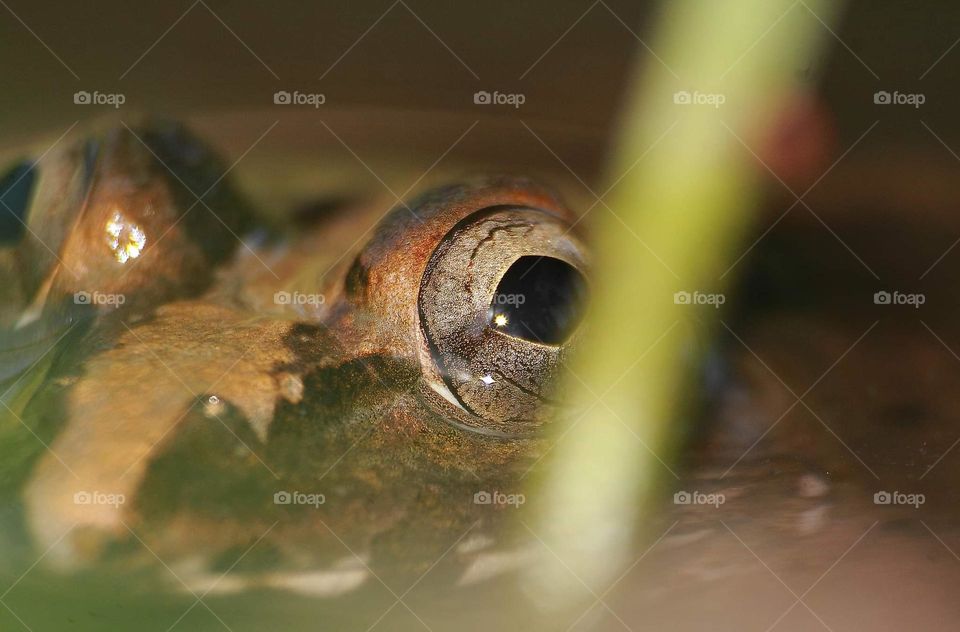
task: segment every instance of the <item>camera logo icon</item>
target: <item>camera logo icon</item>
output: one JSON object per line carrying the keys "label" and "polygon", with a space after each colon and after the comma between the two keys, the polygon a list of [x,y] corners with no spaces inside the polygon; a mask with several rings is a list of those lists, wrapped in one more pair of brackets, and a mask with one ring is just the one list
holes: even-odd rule
{"label": "camera logo icon", "polygon": [[126,102],[126,96],[122,93],[105,93],[97,91],[91,92],[83,90],[74,93],[73,98],[74,105],[109,105],[118,108]]}
{"label": "camera logo icon", "polygon": [[279,90],[274,93],[273,98],[273,103],[279,105],[309,105],[318,108],[326,102],[326,95],[322,93],[306,93],[295,90],[291,92],[284,90]]}
{"label": "camera logo icon", "polygon": [[674,294],[674,303],[680,305],[686,305],[691,304],[691,293],[687,291],[679,291]]}
{"label": "camera logo icon", "polygon": [[479,491],[474,494],[473,500],[474,504],[483,505],[487,505],[492,504],[492,495],[487,491]]}
{"label": "camera logo icon", "polygon": [[926,94],[922,93],[909,93],[896,90],[892,92],[882,90],[874,93],[874,103],[882,105],[909,105],[918,108],[926,103]]}
{"label": "camera logo icon", "polygon": [[679,91],[674,93],[673,98],[673,103],[678,104],[686,105],[692,103],[692,97],[689,91]]}
{"label": "camera logo icon", "polygon": [[74,292],[74,303],[80,305],[87,305],[91,304],[92,296],[90,292],[84,291]]}
{"label": "camera logo icon", "polygon": [[921,493],[909,493],[896,490],[892,492],[886,491],[878,491],[873,496],[874,504],[880,505],[912,506],[915,510],[926,503],[926,496]]}
{"label": "camera logo icon", "polygon": [[522,93],[509,93],[497,91],[491,92],[483,90],[474,93],[473,100],[474,104],[481,105],[496,105],[494,106],[509,105],[518,108],[526,102],[526,95]]}
{"label": "camera logo icon", "polygon": [[274,303],[278,305],[287,305],[291,304],[291,300],[292,296],[291,293],[284,291],[279,291],[274,294]]}
{"label": "camera logo icon", "polygon": [[90,493],[86,491],[78,491],[73,496],[73,500],[74,504],[83,505],[87,505],[92,503],[92,497]]}
{"label": "camera logo icon", "polygon": [[911,306],[918,309],[926,303],[926,295],[922,293],[905,293],[897,290],[892,292],[884,291],[879,291],[874,294],[874,304],[879,305]]}
{"label": "camera logo icon", "polygon": [[686,491],[679,491],[674,493],[673,500],[674,504],[681,505],[687,505],[691,504],[693,499],[691,493]]}
{"label": "camera logo icon", "polygon": [[318,508],[326,502],[325,495],[320,493],[307,493],[299,491],[290,492],[285,490],[274,492],[273,501],[275,505],[311,506]]}

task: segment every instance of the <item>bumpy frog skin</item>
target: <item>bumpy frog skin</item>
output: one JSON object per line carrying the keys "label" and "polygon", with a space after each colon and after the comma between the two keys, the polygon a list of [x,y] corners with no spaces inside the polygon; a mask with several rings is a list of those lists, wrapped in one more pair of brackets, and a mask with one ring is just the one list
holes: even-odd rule
{"label": "bumpy frog skin", "polygon": [[[5,399],[23,421],[3,419],[5,435],[33,448],[32,457],[4,470],[4,487],[22,495],[28,531],[48,564],[68,568],[150,559],[148,549],[200,583],[224,552],[253,543],[272,554],[269,572],[248,575],[266,585],[328,586],[330,593],[363,580],[344,545],[376,569],[378,559],[420,555],[429,561],[474,525],[471,543],[501,518],[473,498],[479,490],[511,490],[542,451],[538,430],[558,412],[558,401],[549,386],[577,336],[575,306],[585,286],[586,250],[573,228],[574,217],[553,193],[525,179],[488,177],[435,190],[383,214],[383,208],[348,207],[293,230],[251,233],[252,215],[221,175],[226,169],[200,144],[177,126],[121,128],[57,151],[43,160],[25,221],[31,230],[3,255],[34,274],[11,278],[0,351],[23,365],[56,357],[44,386],[34,394],[24,388],[23,373],[4,376],[19,400]],[[528,274],[541,295],[511,295]],[[309,572],[340,572],[332,585]],[[557,315],[544,329],[531,320],[539,315]],[[25,424],[37,439],[22,439]],[[552,289],[550,275],[563,277]]]}

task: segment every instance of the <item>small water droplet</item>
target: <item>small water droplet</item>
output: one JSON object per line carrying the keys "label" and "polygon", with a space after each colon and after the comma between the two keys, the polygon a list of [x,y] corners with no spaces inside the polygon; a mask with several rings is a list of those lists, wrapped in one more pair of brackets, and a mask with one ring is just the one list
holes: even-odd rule
{"label": "small water droplet", "polygon": [[224,402],[216,395],[211,395],[203,402],[203,414],[209,418],[217,418],[224,412],[226,407]]}

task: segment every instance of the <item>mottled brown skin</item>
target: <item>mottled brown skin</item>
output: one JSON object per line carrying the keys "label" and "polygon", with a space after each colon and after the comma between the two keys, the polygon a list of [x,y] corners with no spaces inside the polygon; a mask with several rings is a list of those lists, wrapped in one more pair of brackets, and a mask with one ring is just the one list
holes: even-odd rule
{"label": "mottled brown skin", "polygon": [[[505,512],[472,502],[477,490],[519,490],[519,480],[543,452],[532,430],[549,419],[551,410],[513,434],[507,422],[466,410],[438,393],[443,377],[424,335],[419,287],[439,243],[473,213],[491,207],[515,209],[532,225],[570,226],[574,218],[555,195],[528,180],[509,178],[482,179],[437,190],[388,212],[373,205],[344,208],[310,227],[239,247],[233,233],[250,224],[245,209],[227,206],[231,225],[187,228],[194,199],[182,194],[189,177],[167,175],[156,152],[136,151],[136,137],[120,132],[138,170],[152,174],[124,187],[122,152],[101,168],[119,168],[119,184],[102,172],[99,209],[119,205],[148,225],[148,243],[141,257],[120,265],[110,259],[95,231],[103,218],[88,211],[64,237],[63,259],[90,272],[83,285],[71,285],[50,296],[61,299],[78,289],[121,292],[132,297],[122,306],[82,312],[82,329],[61,352],[46,387],[32,400],[24,419],[46,437],[51,450],[42,450],[12,479],[20,481],[28,527],[39,549],[51,548],[46,562],[66,569],[97,563],[124,569],[151,559],[146,547],[201,584],[224,558],[263,537],[256,549],[272,553],[248,558],[250,584],[280,581],[276,573],[322,569],[355,551],[379,573],[421,571],[467,530],[494,534]],[[564,227],[530,248],[530,254],[552,255],[559,240],[570,263],[582,266],[586,255],[577,237]],[[515,234],[500,259],[485,263],[486,285],[526,250]],[[321,507],[274,504],[274,494],[281,490],[325,494]],[[526,347],[513,345],[530,384],[544,388],[552,373],[524,357]],[[123,494],[122,506],[74,503],[78,491]],[[323,294],[323,302],[277,304],[275,293]],[[495,415],[524,393],[505,390],[483,410]],[[218,183],[219,200],[238,200],[224,184]],[[169,209],[158,217],[148,206]]]}

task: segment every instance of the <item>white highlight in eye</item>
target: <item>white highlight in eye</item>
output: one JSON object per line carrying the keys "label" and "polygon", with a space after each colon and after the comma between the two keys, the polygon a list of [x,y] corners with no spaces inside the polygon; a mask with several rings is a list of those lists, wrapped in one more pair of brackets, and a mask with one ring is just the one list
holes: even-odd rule
{"label": "white highlight in eye", "polygon": [[498,327],[502,327],[508,324],[509,321],[506,315],[502,314],[496,314],[494,318],[494,324]]}
{"label": "white highlight in eye", "polygon": [[483,383],[488,386],[494,383],[495,383],[495,381],[490,374],[487,374],[480,378]]}
{"label": "white highlight in eye", "polygon": [[106,236],[106,242],[118,262],[122,264],[133,258],[138,258],[146,244],[146,236],[144,232],[138,225],[127,220],[119,210],[115,210],[112,216],[106,223],[104,229]]}

